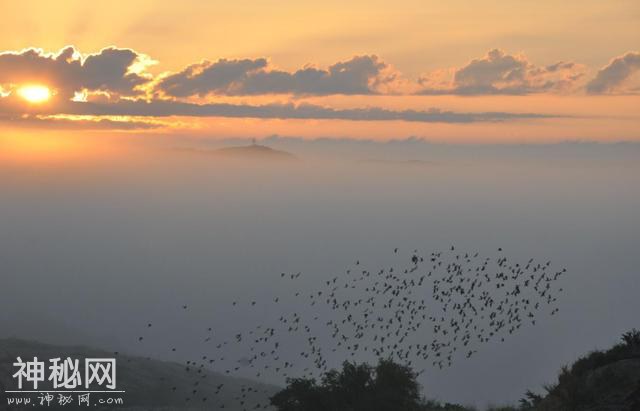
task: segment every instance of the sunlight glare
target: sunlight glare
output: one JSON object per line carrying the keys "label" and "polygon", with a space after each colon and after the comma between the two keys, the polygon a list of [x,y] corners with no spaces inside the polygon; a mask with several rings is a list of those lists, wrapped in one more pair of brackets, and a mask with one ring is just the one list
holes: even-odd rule
{"label": "sunlight glare", "polygon": [[18,89],[18,95],[24,99],[31,103],[36,104],[42,103],[50,99],[51,95],[50,89],[48,87],[41,85],[28,85],[22,87]]}

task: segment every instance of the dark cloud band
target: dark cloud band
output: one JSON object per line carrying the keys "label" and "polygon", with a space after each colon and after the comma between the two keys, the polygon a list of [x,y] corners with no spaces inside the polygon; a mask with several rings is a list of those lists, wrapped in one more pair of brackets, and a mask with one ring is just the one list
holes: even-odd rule
{"label": "dark cloud band", "polygon": [[[485,112],[471,113],[444,111],[433,109],[423,111],[417,110],[392,110],[381,108],[367,108],[337,109],[309,104],[277,104],[255,105],[219,104],[199,104],[165,100],[148,101],[140,100],[121,100],[113,103],[83,102],[66,102],[55,109],[55,114],[106,116],[168,117],[169,116],[208,117],[279,119],[310,119],[364,121],[398,121],[432,123],[458,123],[497,122],[510,120],[550,118],[558,117],[546,114],[529,113]],[[33,114],[54,114],[45,109],[32,108]],[[3,104],[0,100],[0,111],[12,110],[10,103]]]}

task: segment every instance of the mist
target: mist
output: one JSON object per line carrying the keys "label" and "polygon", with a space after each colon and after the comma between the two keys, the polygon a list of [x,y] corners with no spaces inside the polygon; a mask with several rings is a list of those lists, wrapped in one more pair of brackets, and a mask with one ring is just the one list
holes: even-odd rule
{"label": "mist", "polygon": [[[473,145],[442,145],[410,140],[395,143],[267,138],[260,143],[295,154],[295,161],[239,160],[210,155],[213,148],[239,141],[206,141],[183,137],[152,143],[132,142],[96,161],[68,164],[0,163],[0,334],[64,344],[85,344],[168,360],[185,361],[216,350],[202,341],[209,326],[222,341],[257,324],[273,324],[282,312],[297,312],[309,316],[330,314],[299,303],[294,293],[313,288],[358,262],[370,270],[406,263],[413,249],[424,253],[455,248],[491,256],[501,247],[512,261],[547,260],[569,272],[562,282],[565,291],[558,303],[560,313],[523,329],[504,342],[481,345],[473,358],[456,358],[452,367],[441,370],[426,363],[420,379],[427,397],[461,403],[482,405],[516,401],[528,389],[540,391],[543,384],[553,381],[560,366],[593,349],[610,345],[624,331],[638,325],[640,286],[638,280],[640,229],[640,148],[637,144]],[[246,355],[240,345],[225,348],[228,359]],[[279,281],[282,272],[302,274],[297,282]],[[303,341],[289,340],[293,352],[305,350]],[[285,383],[265,372],[265,382]],[[334,367],[346,358],[327,356]],[[280,306],[269,304],[276,297],[283,298]],[[424,327],[424,341],[430,341],[430,330]],[[251,373],[241,369],[236,374],[251,378]]]}

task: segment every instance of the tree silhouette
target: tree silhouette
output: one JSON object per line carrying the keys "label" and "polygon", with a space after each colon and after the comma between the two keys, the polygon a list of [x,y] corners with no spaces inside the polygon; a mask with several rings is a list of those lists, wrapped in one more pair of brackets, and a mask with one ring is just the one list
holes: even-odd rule
{"label": "tree silhouette", "polygon": [[640,348],[640,331],[634,328],[634,329],[623,334],[621,338],[626,345],[627,346],[631,348]]}
{"label": "tree silhouette", "polygon": [[289,379],[287,387],[271,398],[271,404],[281,411],[418,411],[424,409],[420,396],[420,387],[416,380],[417,376],[409,367],[397,364],[389,360],[380,360],[375,368],[366,364],[344,363],[341,370],[331,370],[324,375],[319,385],[312,379]]}

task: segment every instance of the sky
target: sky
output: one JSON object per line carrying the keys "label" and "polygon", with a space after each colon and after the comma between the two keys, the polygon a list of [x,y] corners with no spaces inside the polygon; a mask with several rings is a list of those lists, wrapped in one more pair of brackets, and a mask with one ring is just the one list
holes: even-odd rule
{"label": "sky", "polygon": [[97,4],[74,0],[49,3],[39,1],[3,2],[0,13],[7,17],[0,28],[0,125],[5,149],[36,131],[41,136],[65,131],[66,135],[103,131],[113,134],[165,135],[188,134],[209,139],[278,135],[311,138],[371,138],[383,140],[417,137],[439,142],[468,143],[545,143],[571,140],[611,142],[639,140],[640,66],[640,7],[636,1],[582,2],[519,1],[443,2],[400,0],[391,5],[385,1],[323,2],[290,1],[230,2],[187,0],[178,2],[120,1]]}

